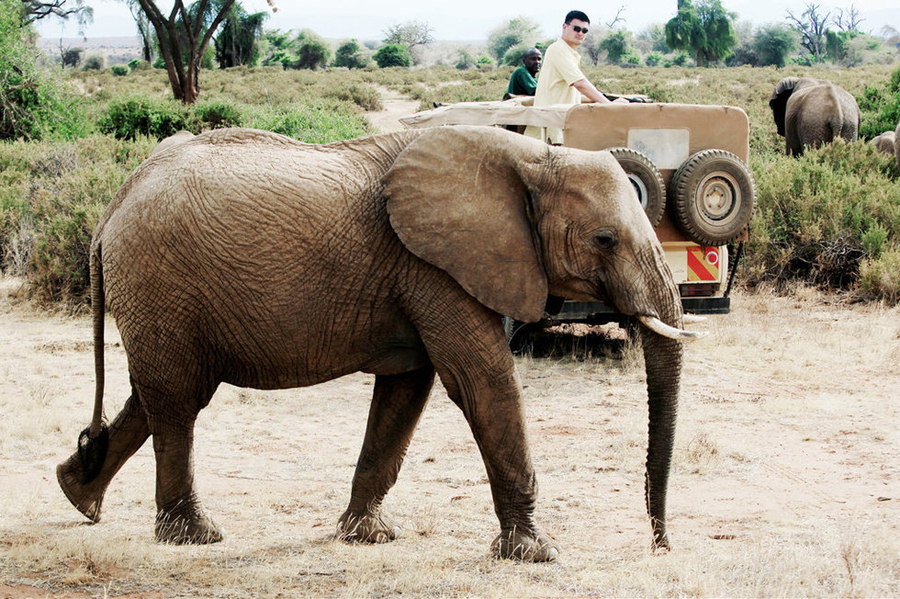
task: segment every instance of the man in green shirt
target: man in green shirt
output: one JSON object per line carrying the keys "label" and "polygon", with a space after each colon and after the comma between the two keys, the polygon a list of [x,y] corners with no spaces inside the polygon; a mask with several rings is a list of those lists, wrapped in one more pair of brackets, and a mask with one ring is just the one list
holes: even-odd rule
{"label": "man in green shirt", "polygon": [[541,66],[542,58],[541,52],[536,48],[530,48],[524,52],[522,57],[523,65],[513,72],[509,82],[507,93],[510,95],[527,95],[534,96],[537,83],[535,78]]}

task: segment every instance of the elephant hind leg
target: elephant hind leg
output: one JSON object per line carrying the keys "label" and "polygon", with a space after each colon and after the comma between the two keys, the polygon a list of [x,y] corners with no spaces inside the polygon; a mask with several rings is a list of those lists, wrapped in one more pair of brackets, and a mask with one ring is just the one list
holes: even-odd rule
{"label": "elephant hind leg", "polygon": [[92,460],[78,450],[57,467],[57,479],[65,495],[78,510],[93,522],[99,521],[102,501],[109,483],[123,465],[143,444],[150,435],[146,416],[134,393],[109,427],[107,445],[105,456],[96,456],[98,472],[88,472],[94,468],[85,462]]}
{"label": "elephant hind leg", "polygon": [[156,460],[156,493],[157,513],[155,532],[158,541],[175,544],[205,544],[218,542],[224,539],[224,533],[213,521],[202,505],[194,488],[193,463],[193,433],[194,419],[180,423],[178,427],[168,426],[164,429],[153,433],[153,442]]}
{"label": "elephant hind leg", "polygon": [[377,376],[364,440],[353,481],[349,506],[339,520],[337,536],[343,540],[380,543],[396,539],[399,529],[380,509],[384,497],[395,482],[415,428],[427,402],[434,382],[434,368],[430,364],[412,372],[396,375],[381,375]]}

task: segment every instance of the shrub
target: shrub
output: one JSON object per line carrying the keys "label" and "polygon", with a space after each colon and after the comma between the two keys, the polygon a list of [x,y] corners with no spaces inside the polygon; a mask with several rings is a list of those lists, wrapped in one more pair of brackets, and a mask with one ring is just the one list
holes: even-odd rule
{"label": "shrub", "polygon": [[350,87],[327,90],[323,95],[325,97],[335,98],[339,100],[352,102],[367,111],[378,111],[383,109],[383,104],[381,100],[381,95],[376,89],[366,86],[351,85]]}
{"label": "shrub", "polygon": [[208,101],[197,104],[194,108],[194,114],[198,121],[203,124],[207,128],[215,129],[220,128],[239,127],[243,125],[244,119],[242,112],[233,103],[220,101]]}
{"label": "shrub", "polygon": [[38,67],[40,53],[34,45],[30,28],[22,26],[19,3],[1,2],[0,7],[0,140],[19,139],[41,139],[49,136],[70,137],[83,133],[85,125],[81,111],[76,109],[74,99],[63,92],[61,86],[44,70]]}
{"label": "shrub", "polygon": [[883,299],[891,303],[900,303],[900,250],[892,249],[884,253],[878,258],[864,260],[860,269],[860,287],[862,291],[870,296]]}
{"label": "shrub", "polygon": [[130,70],[127,66],[123,65],[114,65],[111,67],[111,71],[114,76],[125,76],[129,74]]}
{"label": "shrub", "polygon": [[152,150],[157,140],[144,137],[134,141],[119,141],[109,137],[96,136],[69,142],[35,142],[0,145],[0,254],[4,271],[27,275],[28,286],[40,300],[85,302],[88,285],[88,254],[92,230],[101,214],[126,177]]}
{"label": "shrub", "polygon": [[357,40],[353,39],[343,43],[337,49],[335,55],[334,65],[338,67],[345,67],[351,69],[360,69],[365,67],[369,60],[364,53]]}
{"label": "shrub", "polygon": [[250,121],[250,126],[283,134],[298,140],[310,143],[324,143],[357,137],[366,134],[366,119],[339,102],[315,101],[308,103],[263,109]]}
{"label": "shrub", "polygon": [[654,51],[646,55],[644,59],[644,63],[648,66],[652,67],[657,66],[661,64],[663,60],[663,56],[659,53]]}
{"label": "shrub", "polygon": [[315,70],[328,64],[331,59],[331,49],[328,43],[323,39],[311,31],[305,30],[299,34],[296,44],[297,60],[295,64],[295,68]]}
{"label": "shrub", "polygon": [[388,44],[381,47],[375,54],[373,58],[380,68],[399,67],[409,67],[411,64],[411,58],[407,49],[403,45],[397,44]]}
{"label": "shrub", "polygon": [[104,67],[104,57],[97,55],[93,55],[84,59],[83,64],[83,70],[102,70]]}
{"label": "shrub", "polygon": [[122,100],[114,101],[109,104],[106,114],[100,119],[99,128],[101,132],[112,134],[118,139],[134,139],[140,135],[163,139],[183,129],[196,130],[187,108],[180,103],[173,100],[154,100],[144,97],[133,96]]}
{"label": "shrub", "polygon": [[897,170],[894,158],[881,155],[869,144],[848,144],[838,141],[817,150],[810,149],[800,158],[771,154],[753,159],[757,182],[759,206],[753,224],[747,255],[748,281],[752,284],[768,281],[778,284],[798,280],[831,289],[854,289],[861,281],[861,267],[864,262],[875,270],[887,268],[892,262],[878,262],[891,253],[888,242],[900,236],[900,187],[897,183]]}
{"label": "shrub", "polygon": [[894,131],[900,121],[900,66],[892,74],[890,79],[883,86],[866,86],[862,95],[856,98],[862,113],[862,120],[860,128],[860,136],[869,140],[886,131]]}

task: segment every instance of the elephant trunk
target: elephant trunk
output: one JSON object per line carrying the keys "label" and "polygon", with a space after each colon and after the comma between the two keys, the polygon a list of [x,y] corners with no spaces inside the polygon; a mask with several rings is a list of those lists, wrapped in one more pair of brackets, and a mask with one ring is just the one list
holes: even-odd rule
{"label": "elephant trunk", "polygon": [[673,451],[683,354],[682,340],[699,339],[699,335],[678,330],[683,328],[684,320],[680,297],[666,265],[660,267],[661,279],[656,286],[650,286],[657,291],[652,296],[658,318],[638,318],[642,324],[641,333],[648,393],[648,444],[645,483],[645,497],[652,528],[654,549],[669,549],[666,527],[666,499],[668,480]]}
{"label": "elephant trunk", "polygon": [[649,422],[648,431],[648,446],[645,483],[645,497],[652,528],[654,549],[669,549],[666,526],[666,495],[674,442],[682,360],[682,345],[680,341],[662,336],[649,329],[641,328],[648,393]]}

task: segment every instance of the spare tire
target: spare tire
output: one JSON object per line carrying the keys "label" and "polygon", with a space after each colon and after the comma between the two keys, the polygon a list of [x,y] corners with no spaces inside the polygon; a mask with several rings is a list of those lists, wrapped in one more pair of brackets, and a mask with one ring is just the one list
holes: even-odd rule
{"label": "spare tire", "polygon": [[670,183],[670,193],[669,204],[673,219],[690,240],[701,245],[718,246],[736,241],[748,227],[755,207],[756,197],[755,183],[751,172],[744,162],[734,154],[723,150],[711,149],[692,154],[675,172]]}
{"label": "spare tire", "polygon": [[618,147],[607,149],[617,160],[626,173],[634,188],[652,226],[656,227],[659,223],[665,210],[665,186],[664,181],[659,171],[649,158],[641,152],[629,148]]}

